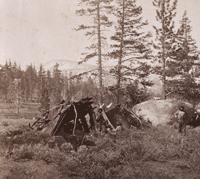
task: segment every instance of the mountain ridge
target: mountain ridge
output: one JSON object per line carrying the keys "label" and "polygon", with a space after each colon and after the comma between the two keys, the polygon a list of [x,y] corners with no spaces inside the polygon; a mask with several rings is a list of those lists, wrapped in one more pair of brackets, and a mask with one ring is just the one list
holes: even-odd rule
{"label": "mountain ridge", "polygon": [[[64,60],[60,59],[62,60],[52,60],[42,65],[45,70],[49,70],[52,72],[55,65],[57,62],[59,65],[59,70],[61,70],[63,72],[68,72],[73,74],[71,75],[77,75],[85,72],[89,72],[89,75],[94,71],[98,70],[98,66],[97,65],[86,62],[87,63],[78,64],[78,62],[69,60]],[[149,80],[150,80],[155,84],[151,87],[148,87],[148,93],[149,93],[154,96],[160,96],[161,94],[161,89],[162,83],[159,77],[159,75],[153,75],[153,74],[149,76]],[[103,75],[104,83],[105,86],[108,86],[116,84],[117,81],[116,78],[106,73],[106,74]],[[107,71],[114,65],[107,65],[102,68],[106,71]],[[86,77],[82,78],[85,80],[88,78]],[[95,79],[98,81],[98,78]],[[90,72],[91,70],[92,72]]]}
{"label": "mountain ridge", "polygon": [[43,68],[46,70],[54,71],[53,70],[54,66],[55,66],[57,62],[59,66],[58,68],[62,71],[66,71],[73,72],[73,74],[81,73],[84,72],[93,70],[97,69],[97,65],[89,64],[90,63],[80,64],[79,66],[78,62],[69,60],[52,60],[48,62],[43,64]]}

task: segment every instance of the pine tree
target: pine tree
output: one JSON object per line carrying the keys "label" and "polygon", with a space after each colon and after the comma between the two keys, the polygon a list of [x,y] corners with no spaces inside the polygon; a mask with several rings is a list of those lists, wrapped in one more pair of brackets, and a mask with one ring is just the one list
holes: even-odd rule
{"label": "pine tree", "polygon": [[19,78],[18,73],[18,68],[16,62],[14,62],[14,64],[12,66],[12,71],[13,75],[15,78]]}
{"label": "pine tree", "polygon": [[54,104],[59,104],[62,99],[62,86],[63,82],[61,76],[61,71],[59,69],[59,65],[57,62],[54,66],[53,72],[53,76],[52,80],[53,82],[53,86],[51,96],[51,103]]}
{"label": "pine tree", "polygon": [[40,99],[40,103],[39,112],[40,110],[41,114],[45,114],[47,111],[48,109],[49,111],[50,106],[50,102],[48,90],[45,88],[42,90],[42,97]]}
{"label": "pine tree", "polygon": [[185,11],[183,15],[182,19],[180,22],[180,26],[177,31],[175,40],[172,51],[171,58],[173,58],[173,64],[170,65],[177,69],[175,70],[178,74],[185,73],[189,73],[190,69],[191,71],[194,64],[194,61],[197,60],[199,53],[199,52],[196,45],[196,41],[192,38],[191,33],[192,29],[190,25],[190,21],[187,16],[187,11]]}
{"label": "pine tree", "polygon": [[1,73],[1,88],[6,100],[8,99],[8,90],[9,86],[13,81],[12,66],[11,62],[9,60],[9,64],[6,60],[6,62],[4,66],[2,66]]}
{"label": "pine tree", "polygon": [[[172,50],[171,55],[172,60],[168,62],[168,66],[169,66],[174,69],[173,70],[173,77],[171,81],[170,80],[170,85],[173,86],[172,92],[179,95],[185,99],[190,101],[191,99],[194,104],[195,100],[199,100],[198,95],[199,97],[199,89],[198,91],[199,86],[196,81],[193,71],[195,63],[195,60],[199,59],[198,58],[199,52],[196,45],[196,41],[192,38],[191,33],[192,29],[190,25],[190,21],[188,17],[187,16],[187,11],[185,11],[183,15],[182,19],[180,22],[180,26],[177,31],[175,40],[174,41]],[[181,79],[177,80],[176,79],[177,77],[181,77]],[[169,69],[170,74],[172,70]]]}
{"label": "pine tree", "polygon": [[[81,16],[88,16],[93,19],[93,21],[91,25],[83,25],[85,24],[80,25],[78,29],[76,30],[86,30],[86,31],[85,35],[88,36],[94,40],[94,43],[91,44],[91,46],[87,47],[87,49],[93,51],[88,53],[84,53],[85,57],[82,62],[93,58],[97,56],[98,56],[98,60],[99,80],[100,96],[100,100],[101,104],[103,100],[102,90],[103,92],[102,72],[102,58],[103,54],[102,53],[102,49],[106,42],[106,38],[103,33],[107,27],[110,27],[112,23],[108,20],[108,18],[106,14],[106,10],[110,8],[110,4],[111,0],[81,0],[80,5],[82,7],[81,9],[76,11],[77,14]],[[82,8],[85,6],[87,8]]]}
{"label": "pine tree", "polygon": [[162,84],[163,82],[162,91],[162,98],[166,99],[166,94],[165,90],[166,86],[166,61],[169,56],[171,48],[172,43],[174,39],[174,23],[173,18],[175,17],[176,13],[174,12],[176,9],[177,4],[177,0],[175,0],[172,4],[170,0],[154,0],[153,3],[153,5],[157,8],[156,12],[157,14],[156,19],[161,25],[161,27],[159,27],[153,26],[156,32],[156,39],[158,42],[158,44],[154,44],[154,47],[157,51],[157,58],[161,61],[162,65],[162,66],[159,72],[162,76]]}
{"label": "pine tree", "polygon": [[63,85],[64,89],[63,92],[64,90],[63,94],[64,92],[64,99],[68,101],[70,100],[69,97],[70,97],[69,94],[69,88],[68,75],[66,71],[65,72],[63,77],[64,87]]}
{"label": "pine tree", "polygon": [[49,93],[49,96],[51,94],[53,86],[53,81],[51,72],[48,70],[47,69],[47,74],[46,83],[46,87]]}
{"label": "pine tree", "polygon": [[[117,87],[120,88],[122,81],[126,79],[126,77],[130,78],[131,76],[138,77],[144,77],[148,75],[148,71],[149,67],[144,60],[148,58],[150,51],[149,43],[148,42],[148,38],[152,36],[149,32],[145,33],[142,29],[144,26],[148,25],[147,21],[142,21],[142,7],[136,5],[136,0],[117,0],[117,7],[112,11],[117,18],[117,24],[115,27],[116,31],[114,36],[110,38],[116,42],[116,44],[112,45],[113,49],[111,56],[118,59],[118,64],[112,72],[117,76]],[[117,101],[119,102],[119,97]]]}
{"label": "pine tree", "polygon": [[5,70],[3,64],[0,69],[0,88],[2,96],[3,99],[6,95],[7,90],[6,90],[5,75]]}
{"label": "pine tree", "polygon": [[[72,72],[69,73],[69,96],[71,96],[69,97],[70,98],[69,100],[72,100],[73,97],[74,97],[75,93],[74,93],[74,79],[72,78]],[[71,97],[71,98],[70,97]]]}
{"label": "pine tree", "polygon": [[31,102],[33,99],[34,91],[36,87],[37,73],[37,72],[33,66],[32,65],[31,63],[30,65],[28,65],[26,70],[25,73],[26,78],[27,82],[27,87],[26,85],[27,91],[27,98],[30,99]]}
{"label": "pine tree", "polygon": [[46,73],[44,69],[43,68],[42,64],[41,63],[40,68],[38,74],[37,86],[39,94],[38,93],[38,98],[39,100],[42,96],[43,91],[46,86]]}
{"label": "pine tree", "polygon": [[9,101],[13,103],[13,105],[14,103],[17,109],[17,115],[19,112],[20,107],[20,103],[22,100],[22,90],[21,79],[19,79],[15,78],[12,82],[9,83],[8,90],[8,97]]}

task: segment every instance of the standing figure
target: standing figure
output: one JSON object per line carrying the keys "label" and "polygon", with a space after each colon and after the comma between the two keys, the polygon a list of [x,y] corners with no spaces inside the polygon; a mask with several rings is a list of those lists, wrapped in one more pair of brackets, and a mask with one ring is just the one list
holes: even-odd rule
{"label": "standing figure", "polygon": [[182,133],[184,131],[185,136],[186,134],[186,126],[187,116],[188,118],[186,111],[185,113],[184,108],[185,107],[181,106],[178,111],[174,114],[176,119],[177,119],[177,121],[179,125],[178,129],[179,127],[179,133]]}
{"label": "standing figure", "polygon": [[104,118],[102,113],[103,111],[102,107],[101,109],[100,107],[98,110],[97,119],[96,117],[97,126],[98,130],[99,130],[104,133],[106,132],[106,128],[107,124]]}

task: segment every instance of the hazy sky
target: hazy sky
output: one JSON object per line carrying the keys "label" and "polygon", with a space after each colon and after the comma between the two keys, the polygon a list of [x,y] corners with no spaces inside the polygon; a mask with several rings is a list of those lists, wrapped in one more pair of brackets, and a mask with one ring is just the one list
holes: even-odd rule
{"label": "hazy sky", "polygon": [[[0,64],[4,64],[6,60],[17,61],[15,62],[20,63],[23,68],[28,64],[33,63],[37,66],[41,63],[45,63],[52,60],[73,60],[77,61],[80,59],[80,55],[84,50],[87,39],[83,34],[83,32],[77,32],[73,29],[86,20],[85,18],[76,16],[74,14],[77,7],[78,0],[0,0]],[[200,0],[179,0],[177,8],[176,26],[179,26],[178,22],[181,18],[185,10],[187,10],[189,19],[191,20],[192,32],[193,37],[197,42],[197,44],[200,48],[200,34],[199,36],[200,28]],[[152,4],[152,0],[138,0],[137,4],[143,6],[143,17],[149,21],[148,29],[153,31],[152,26],[156,23],[155,16],[155,8]]]}

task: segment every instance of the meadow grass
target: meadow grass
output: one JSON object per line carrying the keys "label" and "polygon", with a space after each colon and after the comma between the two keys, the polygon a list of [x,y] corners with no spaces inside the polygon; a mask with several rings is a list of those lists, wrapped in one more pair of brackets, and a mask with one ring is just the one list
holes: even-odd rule
{"label": "meadow grass", "polygon": [[15,178],[38,178],[83,178],[90,179],[94,178],[109,179],[120,179],[124,178],[131,179],[161,179],[192,178],[196,179],[200,174],[200,153],[199,149],[200,145],[200,134],[198,130],[188,129],[186,137],[181,135],[175,129],[170,126],[166,127],[161,126],[142,129],[138,130],[132,129],[125,131],[119,131],[115,134],[105,134],[95,133],[85,137],[88,140],[95,142],[96,146],[89,146],[83,145],[79,147],[77,151],[74,151],[72,146],[61,137],[52,137],[44,133],[27,130],[27,124],[30,120],[19,120],[7,121],[8,125],[1,122],[1,128],[5,130],[1,132],[0,145],[3,151],[0,156],[6,160],[6,177],[10,179]]}

